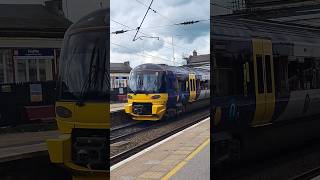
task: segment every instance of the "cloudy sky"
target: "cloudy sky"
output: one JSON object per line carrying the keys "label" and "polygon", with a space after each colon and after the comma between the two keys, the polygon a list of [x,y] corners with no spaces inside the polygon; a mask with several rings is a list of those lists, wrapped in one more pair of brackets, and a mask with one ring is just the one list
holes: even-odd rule
{"label": "cloudy sky", "polygon": [[[133,30],[122,34],[110,34],[111,44],[111,62],[119,62],[130,61],[131,67],[144,63],[162,63],[172,65],[180,65],[186,62],[181,57],[189,57],[194,49],[200,54],[209,54],[210,44],[209,40],[210,28],[210,0],[154,0],[151,8],[158,12],[149,11],[140,30],[140,32],[136,37],[143,37],[135,41],[131,41],[137,31]],[[111,20],[111,32],[122,30],[128,30],[137,28],[140,24],[148,8],[145,6],[150,4],[151,0],[111,0],[110,3],[111,12],[110,16]],[[171,25],[174,24],[194,20],[205,20],[192,25],[178,26]],[[156,38],[147,38],[142,36],[159,37],[160,41]],[[173,48],[174,52],[175,61],[173,59]],[[173,38],[173,47],[172,45]]]}

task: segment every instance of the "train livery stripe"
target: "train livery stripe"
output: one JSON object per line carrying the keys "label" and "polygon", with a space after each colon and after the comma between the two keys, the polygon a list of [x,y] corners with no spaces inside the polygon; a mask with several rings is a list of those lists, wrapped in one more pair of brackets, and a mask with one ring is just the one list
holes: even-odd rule
{"label": "train livery stripe", "polygon": [[272,118],[274,112],[275,104],[275,99],[274,76],[273,62],[272,51],[272,44],[270,40],[256,39],[252,39],[253,58],[254,76],[255,85],[256,105],[254,117],[252,122],[252,126],[259,126],[269,124]]}
{"label": "train livery stripe", "polygon": [[256,102],[256,106],[253,120],[252,125],[259,125],[260,123],[260,121],[264,121],[265,105],[264,100],[265,98],[264,93],[259,92],[259,83],[262,84],[265,82],[259,82],[261,81],[261,77],[259,80],[258,73],[263,73],[258,71],[258,64],[263,63],[258,61],[262,61],[263,48],[262,45],[261,40],[255,39],[252,40],[253,58],[254,75]]}

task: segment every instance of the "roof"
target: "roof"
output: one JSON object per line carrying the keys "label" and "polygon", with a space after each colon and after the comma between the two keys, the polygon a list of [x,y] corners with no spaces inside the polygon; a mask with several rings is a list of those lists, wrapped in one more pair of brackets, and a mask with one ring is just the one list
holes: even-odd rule
{"label": "roof", "polygon": [[109,9],[99,9],[87,15],[82,18],[71,27],[76,28],[84,28],[93,27],[108,26],[109,24],[109,18],[108,13],[109,15]]}
{"label": "roof", "polygon": [[205,62],[210,62],[210,54],[206,54],[202,55],[190,56],[188,60],[188,64],[196,63]]}
{"label": "roof", "polygon": [[72,23],[67,19],[63,16],[50,12],[45,6],[37,4],[0,4],[0,28],[1,36],[8,37],[45,37],[62,38],[66,30]]}
{"label": "roof", "polygon": [[110,63],[110,73],[131,73],[129,72],[133,69],[128,65],[130,64],[120,63]]}

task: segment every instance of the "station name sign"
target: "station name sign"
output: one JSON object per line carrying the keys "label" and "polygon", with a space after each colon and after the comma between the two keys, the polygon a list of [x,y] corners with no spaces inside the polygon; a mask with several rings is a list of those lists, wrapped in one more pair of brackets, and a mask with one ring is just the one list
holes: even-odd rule
{"label": "station name sign", "polygon": [[43,59],[54,58],[54,49],[50,48],[22,48],[20,49],[15,49],[14,52],[14,58],[19,59]]}

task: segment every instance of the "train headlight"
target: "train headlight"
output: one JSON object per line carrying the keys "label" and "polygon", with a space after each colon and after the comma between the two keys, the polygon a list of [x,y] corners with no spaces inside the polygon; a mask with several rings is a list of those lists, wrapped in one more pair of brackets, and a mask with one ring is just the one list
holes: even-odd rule
{"label": "train headlight", "polygon": [[134,98],[130,95],[127,95],[128,100],[129,99],[130,99]]}
{"label": "train headlight", "polygon": [[150,98],[152,99],[158,99],[162,96],[159,95],[155,95]]}
{"label": "train headlight", "polygon": [[56,114],[60,117],[64,118],[68,118],[72,117],[72,112],[68,109],[62,106],[57,106],[56,109]]}

